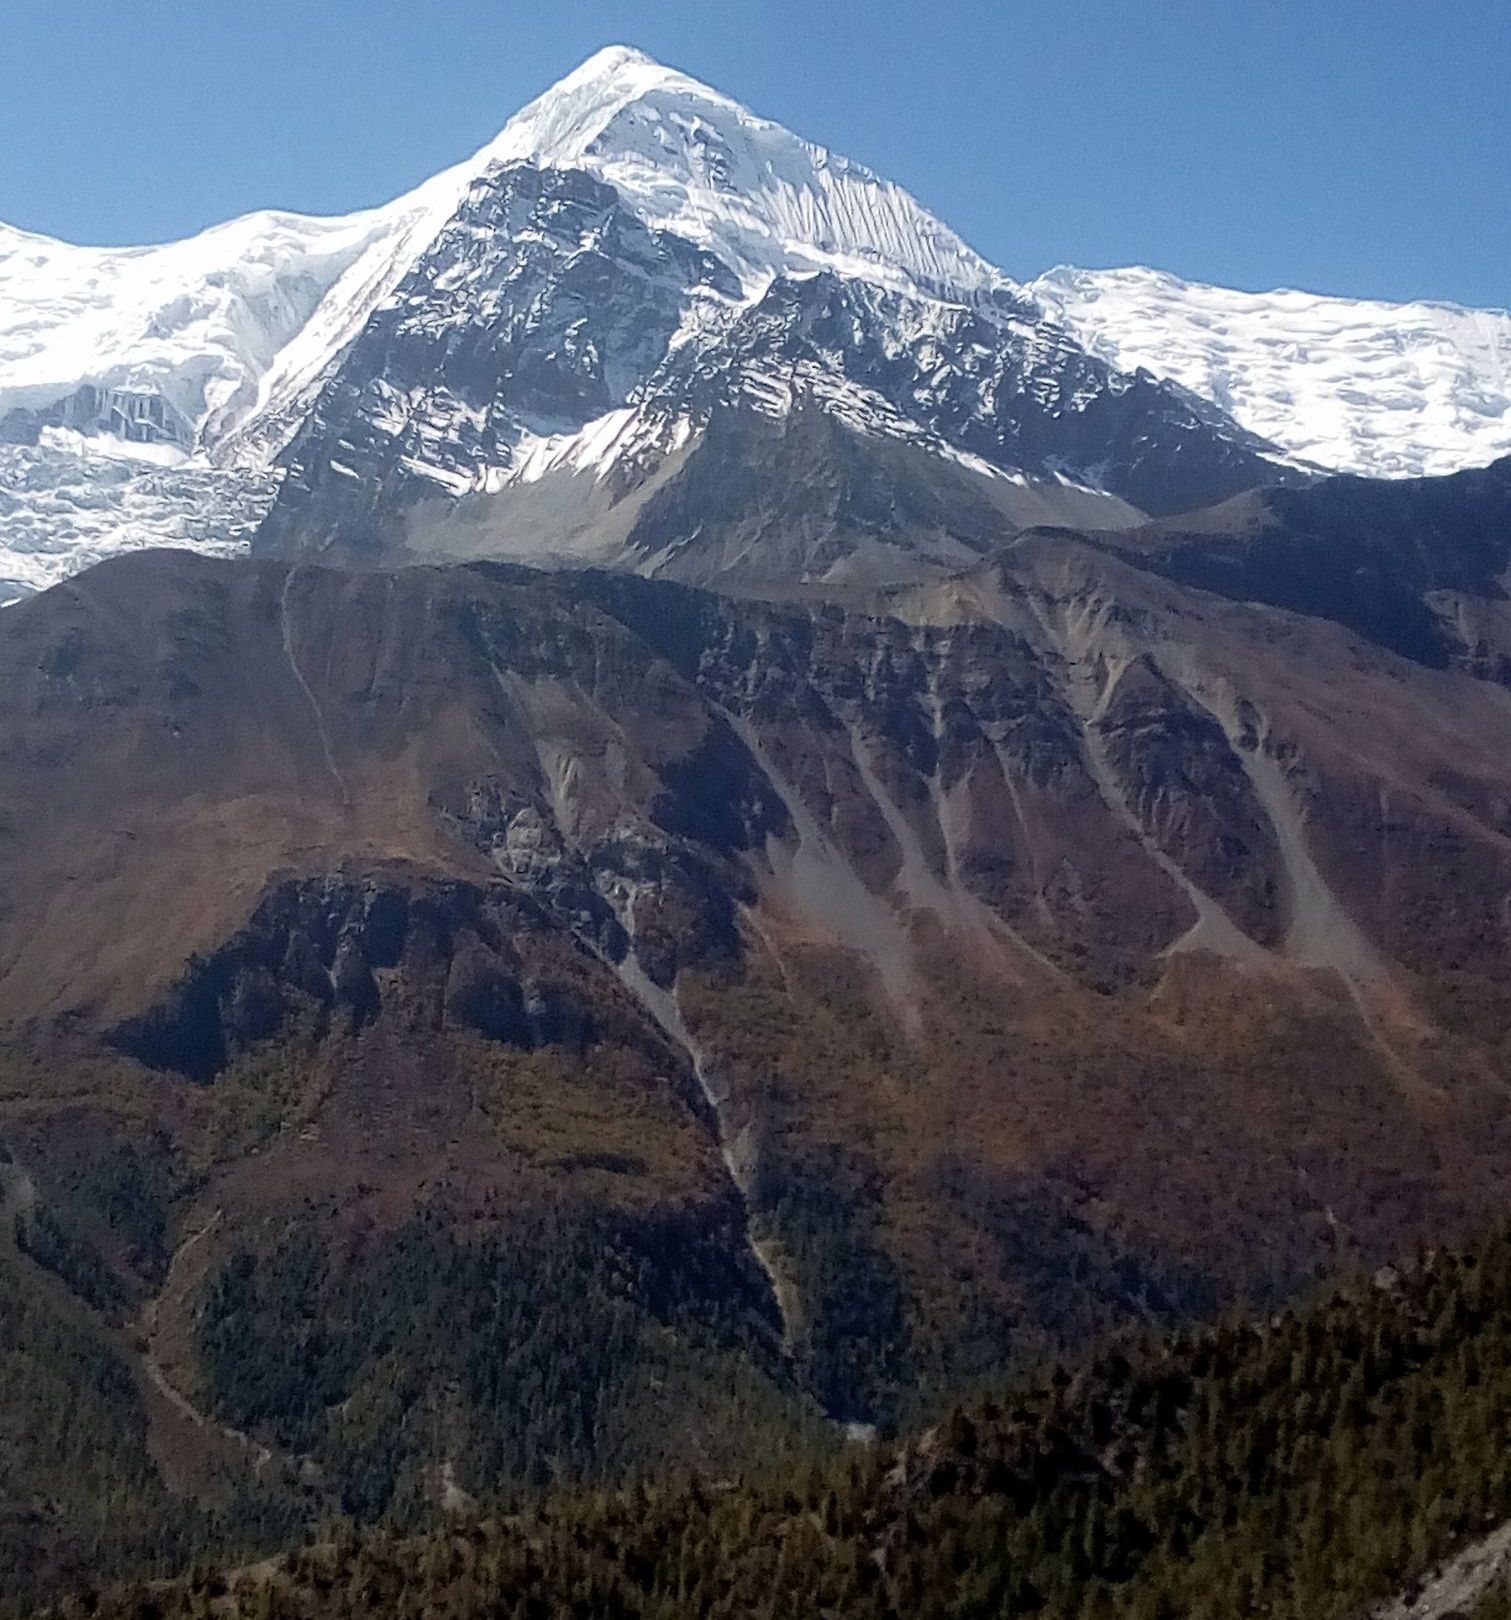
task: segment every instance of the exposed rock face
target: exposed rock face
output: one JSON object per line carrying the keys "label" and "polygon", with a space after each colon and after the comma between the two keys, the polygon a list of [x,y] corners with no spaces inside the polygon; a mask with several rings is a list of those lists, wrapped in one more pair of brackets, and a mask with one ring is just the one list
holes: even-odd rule
{"label": "exposed rock face", "polygon": [[[383,1014],[389,987],[398,995],[402,1022],[419,1031],[456,1027],[528,1051],[550,1046],[579,1053],[589,1045],[633,1046],[646,1040],[640,1024],[593,1005],[594,980],[627,950],[625,936],[608,908],[589,893],[579,914],[571,909],[572,896],[557,896],[566,919],[599,934],[603,944],[580,958],[540,946],[556,934],[553,922],[513,886],[477,887],[456,882],[413,884],[370,877],[360,881],[332,879],[278,882],[260,902],[247,928],[208,958],[194,963],[159,1005],[113,1030],[113,1044],[148,1065],[208,1082],[235,1058],[284,1033],[313,1012],[320,1030],[356,1031]],[[665,1061],[663,1043],[656,1041],[651,1055]]]}
{"label": "exposed rock face", "polygon": [[506,162],[478,177],[457,212],[344,354],[283,458],[284,484],[256,542],[265,554],[334,553],[372,561],[418,554],[617,561],[649,573],[751,586],[853,575],[883,582],[937,572],[982,554],[1010,528],[1034,521],[1115,522],[1190,508],[1292,474],[1217,409],[1143,373],[1126,377],[1087,354],[1005,285],[956,303],[837,274],[778,275],[754,298],[729,262],[675,230],[650,225],[618,189],[584,171]]}
{"label": "exposed rock face", "polygon": [[1071,468],[1098,468],[1098,487],[1152,514],[1188,509],[1196,488],[1233,489],[1280,475],[1263,442],[1245,434],[1214,408],[1144,374],[1116,374],[1078,348],[1063,332],[1039,319],[1031,304],[1004,292],[975,307],[936,306],[827,273],[802,280],[776,280],[757,304],[742,313],[715,350],[686,347],[671,359],[665,386],[671,402],[686,400],[695,418],[706,401],[782,403],[782,396],[817,401],[840,418],[876,434],[949,447],[999,470],[1044,478]]}
{"label": "exposed rock face", "polygon": [[678,238],[647,229],[610,187],[586,174],[515,165],[477,181],[451,222],[369,322],[285,454],[289,489],[264,525],[264,545],[321,550],[334,540],[379,552],[405,533],[407,510],[420,501],[487,488],[486,472],[516,476],[541,432],[571,432],[627,404],[631,389],[646,382],[692,303],[738,292],[734,276],[715,259]]}

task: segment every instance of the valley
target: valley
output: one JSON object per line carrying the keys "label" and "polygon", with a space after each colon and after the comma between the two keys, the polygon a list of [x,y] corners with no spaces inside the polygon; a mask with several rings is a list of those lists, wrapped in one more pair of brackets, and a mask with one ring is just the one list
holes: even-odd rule
{"label": "valley", "polygon": [[[630,1616],[763,1615],[783,1606],[858,1615],[1028,1613],[1059,1617],[1260,1612],[1304,1620],[1367,1614],[1386,1620],[1446,1620],[1453,1613],[1492,1619],[1504,1611],[1506,1481],[1503,1446],[1505,1237],[1463,1253],[1438,1255],[1415,1270],[1386,1272],[1262,1325],[1186,1335],[1158,1350],[1136,1339],[949,1413],[941,1423],[898,1446],[872,1449],[784,1478],[560,1495],[535,1510],[454,1523],[425,1537],[357,1536],[328,1541],[275,1561],[105,1597],[100,1613],[130,1615],[144,1602],[171,1618],[211,1601],[223,1612],[298,1616],[412,1609],[551,1616],[581,1602],[597,1614]],[[1466,1533],[1475,1539],[1461,1555],[1438,1561]],[[1432,1507],[1420,1515],[1413,1485],[1420,1482]]]}

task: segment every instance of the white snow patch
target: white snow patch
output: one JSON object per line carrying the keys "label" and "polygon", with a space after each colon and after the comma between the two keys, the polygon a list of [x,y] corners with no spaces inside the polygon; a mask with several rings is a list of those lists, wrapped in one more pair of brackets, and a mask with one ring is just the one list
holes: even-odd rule
{"label": "white snow patch", "polygon": [[1435,302],[1392,303],[1332,297],[1289,289],[1252,293],[1205,285],[1139,266],[1101,271],[1058,267],[1027,286],[1030,296],[1080,343],[1123,372],[1142,367],[1218,404],[1244,426],[1310,464],[1369,476],[1398,477],[1448,473],[1511,453],[1511,313]]}

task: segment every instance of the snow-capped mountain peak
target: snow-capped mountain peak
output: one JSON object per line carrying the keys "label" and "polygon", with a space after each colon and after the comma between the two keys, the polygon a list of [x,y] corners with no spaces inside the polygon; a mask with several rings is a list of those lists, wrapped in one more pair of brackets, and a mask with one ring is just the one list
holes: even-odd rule
{"label": "snow-capped mountain peak", "polygon": [[[478,176],[503,163],[586,170],[613,186],[649,227],[673,231],[722,258],[754,296],[773,275],[831,269],[896,290],[934,292],[963,302],[1009,282],[900,188],[752,114],[717,91],[630,48],[602,50],[512,118],[497,137],[468,158],[385,206],[333,219],[270,211],[245,216],[180,242],[148,247],[80,247],[0,225],[0,440],[36,431],[36,421],[12,413],[43,413],[44,423],[191,451],[229,443],[238,461],[262,465],[280,446],[310,387],[431,242]],[[75,408],[63,404],[82,387],[120,396],[111,404],[90,396]]]}
{"label": "snow-capped mountain peak", "polygon": [[[1511,317],[1493,312],[1225,292],[1145,271],[1053,271],[1028,288],[1008,279],[900,187],[631,48],[601,50],[517,114],[479,151],[387,205],[338,218],[257,212],[179,242],[147,247],[80,247],[0,225],[0,602],[125,547],[166,542],[239,548],[281,489],[328,474],[345,494],[392,504],[395,490],[484,496],[567,469],[632,483],[656,457],[689,448],[723,404],[794,415],[811,400],[856,429],[1010,478],[1026,473],[1144,509],[1296,463],[1386,474],[1444,470],[1511,449]],[[372,457],[394,462],[375,480]]]}
{"label": "snow-capped mountain peak", "polygon": [[967,300],[1011,283],[900,187],[754,114],[725,95],[626,46],[601,50],[517,115],[478,159],[589,171],[613,186],[649,225],[674,232],[718,255],[754,293],[773,275],[831,270],[890,288]]}

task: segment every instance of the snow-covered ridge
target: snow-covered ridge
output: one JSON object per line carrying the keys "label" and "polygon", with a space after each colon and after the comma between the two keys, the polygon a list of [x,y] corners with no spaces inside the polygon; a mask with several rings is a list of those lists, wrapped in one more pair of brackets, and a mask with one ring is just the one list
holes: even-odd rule
{"label": "snow-covered ridge", "polygon": [[495,164],[514,162],[588,170],[612,184],[649,226],[673,230],[720,255],[755,295],[774,274],[827,268],[892,287],[935,291],[964,300],[1010,283],[896,186],[769,123],[695,81],[624,47],[603,50],[517,115],[478,153],[385,207],[333,219],[267,211],[249,215],[177,243],[129,248],[80,247],[0,225],[0,425],[9,412],[47,410],[86,386],[159,397],[184,431],[172,441],[257,466],[282,447],[292,417],[322,374],[435,237],[474,180]]}
{"label": "snow-covered ridge", "polygon": [[1058,267],[1029,285],[1027,292],[1083,345],[1122,371],[1143,367],[1215,402],[1246,427],[1305,461],[1326,468],[1381,477],[1444,474],[1511,454],[1511,313],[1432,302],[1398,304],[1324,296],[1293,290],[1250,293],[1185,281],[1171,274],[1138,267],[1094,271]]}
{"label": "snow-covered ridge", "polygon": [[[275,465],[344,355],[469,203],[521,163],[552,172],[584,171],[616,193],[639,228],[690,244],[725,266],[685,308],[667,354],[755,307],[778,279],[828,274],[945,314],[981,313],[1003,330],[1023,319],[1058,343],[1059,329],[1122,372],[1141,366],[1217,403],[1242,425],[1308,463],[1386,475],[1449,470],[1511,451],[1511,316],[1436,305],[1387,306],[1289,293],[1253,295],[1200,286],[1148,271],[1053,271],[1027,290],[1012,282],[896,185],[751,113],[726,96],[623,46],[601,51],[519,113],[480,151],[388,205],[336,218],[257,212],[177,243],[127,248],[80,247],[0,225],[0,451],[0,520],[0,600],[13,589],[39,588],[120,546],[176,542],[203,548],[239,546],[276,490]],[[520,418],[511,466],[483,466],[481,487],[615,462],[633,441],[621,389],[589,423]],[[896,358],[923,344],[940,378],[976,362],[930,337],[928,320],[889,331]],[[1035,322],[1031,297],[1053,324]],[[446,480],[462,476],[441,456]]]}
{"label": "snow-covered ridge", "polygon": [[371,214],[331,221],[268,213],[245,217],[180,243],[125,249],[79,247],[0,226],[0,413],[44,410],[85,385],[160,396],[192,436],[251,408],[257,381],[305,326],[334,282],[359,257],[381,225]]}
{"label": "snow-covered ridge", "polygon": [[[385,207],[332,219],[278,212],[253,213],[180,242],[129,248],[81,247],[0,225],[0,437],[16,438],[25,424],[5,433],[7,413],[43,412],[86,386],[161,398],[186,431],[186,450],[211,451],[260,416],[284,408],[327,367],[449,217],[476,171],[476,161],[445,172]],[[280,446],[261,444],[255,461]]]}
{"label": "snow-covered ridge", "polygon": [[773,275],[829,269],[896,290],[931,292],[963,300],[1013,284],[898,186],[789,132],[699,82],[632,49],[617,46],[601,51],[516,116],[483,155],[497,162],[531,161],[543,166],[586,169],[615,187],[647,224],[676,233],[712,251],[740,274],[749,292],[756,294]]}

